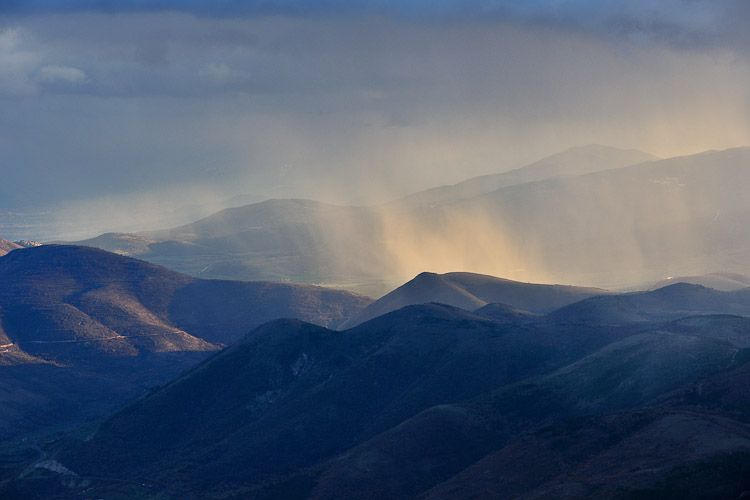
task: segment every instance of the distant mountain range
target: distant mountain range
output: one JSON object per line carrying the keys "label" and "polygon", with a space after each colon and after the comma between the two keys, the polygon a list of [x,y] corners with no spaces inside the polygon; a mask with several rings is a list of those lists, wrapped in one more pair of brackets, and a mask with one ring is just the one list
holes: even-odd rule
{"label": "distant mountain range", "polygon": [[599,145],[588,145],[573,148],[544,158],[529,165],[502,173],[479,176],[453,185],[437,187],[413,194],[399,201],[408,205],[444,204],[474,197],[514,185],[556,178],[580,175],[614,169],[660,159],[654,155],[633,149],[621,149]]}
{"label": "distant mountain range", "polygon": [[[400,233],[431,219],[436,208],[463,199],[476,197],[501,188],[538,180],[570,176],[613,169],[656,158],[643,152],[598,146],[588,146],[568,150],[513,171],[469,180],[461,184],[430,190],[384,206],[368,207],[337,206],[308,200],[272,200],[223,211],[194,223],[172,229],[131,234],[111,233],[77,243],[145,259],[191,275],[214,278],[288,280],[345,287],[371,295],[382,295],[407,276],[422,271],[425,267],[403,266],[403,249],[399,245],[406,236],[408,246],[416,243],[411,239],[423,237],[420,232],[404,235]],[[426,223],[423,228],[441,235],[452,228]]]}
{"label": "distant mountain range", "polygon": [[750,148],[740,148],[646,163],[603,172],[518,185],[445,207],[441,211],[459,220],[480,213],[497,223],[499,237],[510,245],[521,241],[523,254],[510,256],[556,280],[563,275],[574,277],[563,281],[606,283],[611,287],[634,281],[642,281],[650,276],[703,274],[713,269],[744,273],[750,244],[746,234],[735,229],[744,225],[750,212],[750,201],[741,187],[750,180]]}
{"label": "distant mountain range", "polygon": [[[260,324],[280,317],[294,317],[333,327],[360,311],[371,300],[350,293],[304,285],[206,280],[199,280],[141,261],[86,247],[46,245],[39,247],[13,251],[0,259],[0,376],[5,391],[0,394],[0,418],[3,433],[43,423],[42,412],[51,418],[55,400],[71,412],[84,414],[103,403],[108,408],[137,393],[139,387],[152,386],[175,375],[201,358],[240,338]],[[67,380],[66,392],[55,388],[54,380]],[[34,411],[40,412],[36,419],[27,418]]]}
{"label": "distant mountain range", "polygon": [[107,234],[78,243],[144,259],[194,276],[230,279],[258,279],[322,284],[380,296],[410,276],[425,270],[436,272],[460,270],[512,277],[521,281],[583,283],[612,289],[661,280],[663,276],[694,276],[714,272],[743,274],[750,246],[750,236],[735,230],[749,223],[750,204],[743,188],[750,180],[750,149],[742,148],[660,160],[636,151],[593,146],[569,150],[515,171],[484,177],[416,194],[393,203],[371,207],[338,206],[307,200],[272,200],[223,211],[200,221],[173,229],[132,234]]}

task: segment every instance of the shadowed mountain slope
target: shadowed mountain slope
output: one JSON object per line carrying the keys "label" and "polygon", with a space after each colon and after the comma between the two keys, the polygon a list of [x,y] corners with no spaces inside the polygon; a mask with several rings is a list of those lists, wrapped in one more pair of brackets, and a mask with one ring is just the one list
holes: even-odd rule
{"label": "shadowed mountain slope", "polygon": [[564,339],[556,332],[496,323],[444,305],[409,306],[341,333],[296,322],[282,321],[264,325],[246,338],[165,387],[127,407],[104,424],[90,441],[60,460],[79,473],[107,477],[150,478],[175,485],[174,495],[204,490],[213,482],[226,483],[226,493],[248,495],[272,480],[330,458],[436,404],[459,401],[561,365],[603,345],[617,333],[579,329],[577,335]]}
{"label": "shadowed mountain slope", "polygon": [[[506,498],[737,498],[750,489],[750,394],[747,389],[750,379],[750,351],[742,347],[722,369],[705,372],[700,376],[690,376],[692,382],[653,399],[649,409],[601,416],[569,418],[515,439],[450,479],[432,489],[422,497],[431,499]],[[704,338],[711,336],[714,326],[721,330],[730,322],[734,329],[741,327],[744,335],[727,345],[747,346],[750,330],[747,318],[705,317],[686,320]],[[677,363],[682,354],[674,350],[660,354],[664,361]],[[688,373],[693,364],[685,359],[685,367],[676,369]],[[634,385],[627,377],[618,381]],[[653,373],[652,380],[660,380]]]}
{"label": "shadowed mountain slope", "polygon": [[[558,322],[553,314],[543,319],[495,322],[449,306],[430,304],[405,307],[340,333],[296,321],[278,321],[261,326],[241,341],[165,386],[136,401],[102,424],[90,440],[67,447],[56,459],[83,478],[96,478],[92,495],[124,490],[117,484],[138,484],[129,493],[171,497],[318,498],[527,498],[540,491],[567,497],[604,495],[625,498],[629,492],[672,487],[698,466],[694,485],[732,492],[735,486],[722,483],[742,477],[736,469],[748,445],[746,398],[731,396],[747,382],[747,347],[750,343],[750,319],[736,316],[696,316],[665,323],[638,322],[621,326]],[[609,474],[621,474],[624,480],[608,483]],[[679,295],[689,303],[694,297]]]}
{"label": "shadowed mountain slope", "polygon": [[737,498],[750,487],[748,463],[750,456],[750,426],[721,415],[675,410],[657,410],[575,419],[521,437],[422,496],[426,499],[513,498],[558,498],[562,499],[601,498],[631,499],[636,498],[701,499],[710,498]]}
{"label": "shadowed mountain slope", "polygon": [[652,291],[593,297],[561,308],[550,315],[560,321],[613,324],[654,321],[664,321],[692,315],[727,314],[750,316],[750,288],[728,292],[720,291],[693,284],[679,283]]}
{"label": "shadowed mountain slope", "polygon": [[[370,498],[374,496],[393,498],[412,498],[434,485],[448,480],[447,486],[439,488],[439,498],[514,498],[542,482],[548,461],[541,464],[528,475],[489,471],[480,460],[494,449],[502,449],[521,435],[562,421],[641,407],[659,401],[664,395],[715,375],[738,363],[737,353],[743,352],[738,345],[711,338],[654,331],[647,331],[622,338],[564,367],[511,384],[465,403],[432,407],[322,466],[315,476],[316,485],[311,498]],[[523,482],[517,490],[489,486],[496,483],[503,485],[503,480]]]}

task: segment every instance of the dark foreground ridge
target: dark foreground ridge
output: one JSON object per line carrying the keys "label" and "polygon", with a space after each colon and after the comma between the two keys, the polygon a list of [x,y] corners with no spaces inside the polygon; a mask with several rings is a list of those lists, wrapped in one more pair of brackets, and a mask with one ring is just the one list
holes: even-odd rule
{"label": "dark foreground ridge", "polygon": [[154,498],[483,498],[736,498],[749,487],[750,399],[745,389],[750,379],[750,318],[735,314],[702,314],[673,318],[680,311],[738,308],[742,295],[678,286],[620,299],[647,304],[648,319],[601,321],[602,306],[593,319],[565,309],[543,316],[500,305],[472,312],[440,304],[409,305],[342,332],[295,320],[278,320],[261,326],[234,345],[111,416],[84,440],[68,440],[55,446],[54,458],[70,475],[39,469],[6,484],[7,496],[59,498],[124,496]]}

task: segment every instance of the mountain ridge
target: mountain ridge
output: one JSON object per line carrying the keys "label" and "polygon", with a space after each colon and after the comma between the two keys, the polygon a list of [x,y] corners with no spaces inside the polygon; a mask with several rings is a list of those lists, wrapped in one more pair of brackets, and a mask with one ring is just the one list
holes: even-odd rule
{"label": "mountain ridge", "polygon": [[12,251],[24,247],[14,242],[0,238],[0,257],[5,255]]}
{"label": "mountain ridge", "polygon": [[502,278],[475,273],[459,272],[440,274],[424,272],[369,305],[356,316],[343,323],[342,328],[352,327],[360,323],[408,305],[424,303],[437,302],[473,311],[493,303],[500,303],[533,313],[546,313],[565,305],[596,295],[609,293],[606,290],[565,285],[552,285],[520,282]]}
{"label": "mountain ridge", "polygon": [[[162,382],[265,322],[280,317],[296,317],[333,326],[368,303],[370,299],[346,292],[305,285],[196,279],[147,262],[88,247],[46,245],[16,250],[0,258],[0,368],[5,385],[0,397],[0,421],[3,435],[29,426],[44,427],[52,421],[70,422],[106,411],[150,386]],[[68,390],[60,391],[55,381],[64,381]]]}
{"label": "mountain ridge", "polygon": [[440,186],[408,195],[396,203],[417,204],[449,203],[491,192],[495,190],[519,184],[566,176],[572,176],[614,169],[651,161],[660,160],[657,156],[634,149],[623,149],[595,144],[573,147],[538,160],[527,165],[504,172],[484,175],[468,179],[455,184]]}

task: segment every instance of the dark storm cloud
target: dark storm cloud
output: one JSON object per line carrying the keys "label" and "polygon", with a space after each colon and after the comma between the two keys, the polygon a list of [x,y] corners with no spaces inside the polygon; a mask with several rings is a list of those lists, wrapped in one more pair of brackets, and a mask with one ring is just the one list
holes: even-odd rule
{"label": "dark storm cloud", "polygon": [[374,15],[402,17],[414,20],[427,19],[500,19],[517,23],[549,25],[606,36],[640,38],[685,48],[735,42],[738,35],[747,31],[742,25],[749,20],[747,2],[742,0],[633,0],[626,2],[610,0],[528,0],[521,2],[510,0],[411,0],[355,0],[287,1],[279,0],[249,1],[223,0],[124,0],[116,1],[94,0],[0,0],[0,12],[26,15],[60,13],[83,13],[87,12],[110,13],[181,12],[203,17],[255,17],[271,15],[306,17]]}
{"label": "dark storm cloud", "polygon": [[122,199],[122,205],[137,203],[140,195],[163,204],[185,201],[184,191],[208,198],[250,193],[258,197],[303,196],[342,201],[377,195],[381,198],[514,166],[573,145],[596,142],[672,155],[748,143],[748,72],[743,22],[748,16],[747,3],[666,0],[662,2],[567,1],[421,2],[10,2],[0,0],[0,200],[0,207]]}

